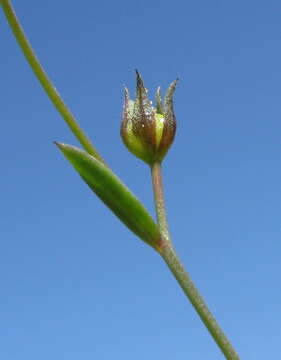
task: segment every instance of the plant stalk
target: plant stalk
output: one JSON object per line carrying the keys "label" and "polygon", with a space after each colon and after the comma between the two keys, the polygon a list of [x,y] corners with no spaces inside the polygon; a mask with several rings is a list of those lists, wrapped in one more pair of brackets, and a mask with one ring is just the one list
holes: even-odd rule
{"label": "plant stalk", "polygon": [[216,320],[208,308],[203,298],[195,286],[189,275],[184,268],[178,257],[172,244],[168,229],[168,225],[165,208],[163,187],[161,169],[161,163],[156,163],[151,166],[152,181],[153,185],[155,205],[159,227],[162,239],[162,245],[159,251],[160,254],[175,277],[184,292],[190,301],[194,308],[227,360],[238,360],[240,359],[230,342],[218,324]]}
{"label": "plant stalk", "polygon": [[28,40],[12,6],[10,0],[2,0],[0,2],[8,22],[19,45],[20,46],[25,57],[42,86],[50,99],[69,127],[80,143],[88,153],[103,163],[105,163],[103,159],[82,129],[79,125],[75,118],[62,99],[55,87],[50,80],[39,61],[31,45]]}
{"label": "plant stalk", "polygon": [[[173,247],[169,233],[165,207],[160,163],[155,163],[151,167],[155,204],[158,222],[162,240],[161,247],[159,251],[160,254],[168,266],[200,317],[224,355],[227,360],[239,360],[239,356],[235,351],[208,308],[180,261]],[[80,143],[88,153],[104,164],[103,159],[77,122],[75,118],[62,99],[41,65],[24,32],[18,20],[10,0],[0,0],[0,3],[16,39],[33,71],[52,102]]]}
{"label": "plant stalk", "polygon": [[162,242],[164,242],[165,246],[172,246],[171,238],[169,233],[168,224],[165,205],[163,187],[162,175],[161,170],[161,163],[157,162],[151,166],[152,185],[153,185],[154,198],[157,220],[162,239]]}

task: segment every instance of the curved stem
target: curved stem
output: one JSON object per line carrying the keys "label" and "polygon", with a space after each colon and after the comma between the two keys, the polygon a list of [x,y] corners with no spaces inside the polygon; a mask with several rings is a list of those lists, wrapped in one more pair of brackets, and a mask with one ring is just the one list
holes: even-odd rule
{"label": "curved stem", "polygon": [[216,320],[208,308],[203,298],[195,286],[189,275],[185,270],[178,257],[173,247],[169,233],[164,200],[164,196],[161,171],[161,163],[156,163],[151,166],[152,179],[154,194],[155,204],[158,222],[162,240],[162,245],[159,252],[162,257],[175,277],[179,284],[208,330],[211,335],[221,350],[227,360],[238,360],[240,359],[230,342],[218,324]]}
{"label": "curved stem", "polygon": [[75,119],[73,115],[64,102],[56,89],[48,77],[30,44],[21,26],[10,1],[11,0],[2,0],[0,3],[7,19],[16,39],[32,69],[50,99],[58,111],[62,116],[72,132],[86,151],[100,161],[104,163],[104,161]]}

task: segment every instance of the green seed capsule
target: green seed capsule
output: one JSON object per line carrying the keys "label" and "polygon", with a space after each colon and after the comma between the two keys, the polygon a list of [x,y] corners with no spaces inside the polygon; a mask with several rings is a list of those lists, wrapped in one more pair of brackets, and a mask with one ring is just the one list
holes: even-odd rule
{"label": "green seed capsule", "polygon": [[147,90],[144,86],[143,80],[137,71],[137,78],[136,101],[130,101],[128,89],[125,87],[125,97],[123,117],[121,125],[121,136],[128,149],[135,155],[150,165],[156,162],[161,162],[166,154],[174,139],[176,130],[176,121],[173,106],[173,96],[178,79],[171,83],[162,104],[160,93],[160,88],[157,89],[156,96],[156,108],[152,107],[152,103],[147,96]]}

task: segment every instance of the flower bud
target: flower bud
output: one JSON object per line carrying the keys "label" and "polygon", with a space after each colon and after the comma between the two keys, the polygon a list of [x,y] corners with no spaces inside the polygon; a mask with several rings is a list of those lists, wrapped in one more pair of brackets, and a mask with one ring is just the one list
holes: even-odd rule
{"label": "flower bud", "polygon": [[178,79],[171,83],[164,98],[164,102],[161,101],[160,88],[157,89],[156,96],[156,108],[152,107],[152,103],[147,96],[147,90],[139,73],[136,71],[137,80],[136,93],[136,101],[130,101],[128,89],[125,87],[125,98],[123,116],[121,127],[121,136],[125,145],[135,155],[150,165],[156,162],[161,162],[166,154],[173,141],[176,130],[176,121],[173,106],[173,96]]}

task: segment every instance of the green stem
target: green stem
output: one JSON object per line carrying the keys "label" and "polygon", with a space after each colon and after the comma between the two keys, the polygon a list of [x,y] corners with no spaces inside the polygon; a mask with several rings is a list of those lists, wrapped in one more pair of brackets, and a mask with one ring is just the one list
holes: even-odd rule
{"label": "green stem", "polygon": [[218,324],[216,320],[208,308],[203,298],[198,291],[194,284],[189,275],[185,270],[178,257],[174,250],[170,247],[163,247],[161,254],[164,260],[174,275],[182,289],[190,301],[216,343],[221,350],[227,360],[238,360],[240,359],[230,342]]}
{"label": "green stem", "polygon": [[166,246],[167,245],[173,246],[172,245],[169,232],[164,199],[163,186],[161,170],[161,163],[156,162],[152,164],[151,169],[152,180],[154,196],[154,199],[158,223],[160,232],[162,237],[162,241],[164,241]]}
{"label": "green stem", "polygon": [[195,286],[188,273],[186,272],[177,255],[172,244],[169,234],[165,208],[161,169],[161,164],[156,163],[151,166],[152,179],[154,194],[155,204],[160,232],[162,237],[162,245],[159,252],[178,282],[211,335],[221,350],[227,360],[239,360],[239,357],[226,336],[218,324],[216,320],[208,308],[204,300]]}
{"label": "green stem", "polygon": [[73,115],[64,102],[56,89],[48,77],[30,44],[21,26],[10,1],[11,0],[2,0],[0,3],[15,37],[25,56],[33,71],[52,102],[58,111],[62,116],[72,132],[86,151],[100,161],[104,163],[104,161],[75,119]]}

